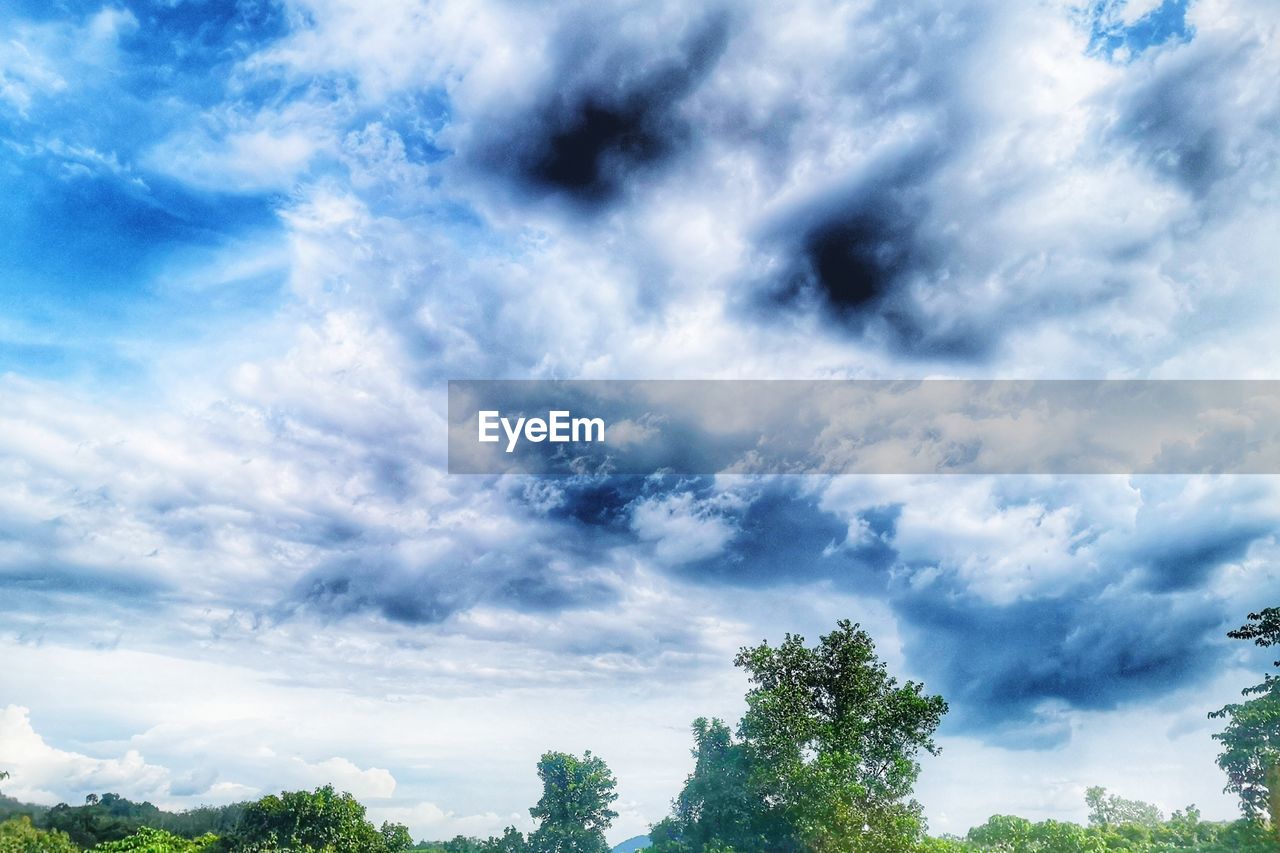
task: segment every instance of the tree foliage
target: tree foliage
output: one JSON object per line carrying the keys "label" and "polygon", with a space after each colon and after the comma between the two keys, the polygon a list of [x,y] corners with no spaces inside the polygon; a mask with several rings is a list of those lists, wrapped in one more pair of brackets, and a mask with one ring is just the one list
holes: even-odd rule
{"label": "tree foliage", "polygon": [[608,853],[609,847],[604,834],[617,814],[610,807],[617,798],[615,777],[603,760],[587,751],[581,759],[567,753],[551,752],[544,754],[538,764],[537,772],[543,784],[543,793],[537,804],[530,809],[530,815],[540,823],[538,827],[528,838],[528,848],[535,853]]}
{"label": "tree foliage", "polygon": [[766,815],[760,808],[751,786],[751,767],[745,745],[735,741],[728,727],[719,719],[698,718],[693,724],[695,767],[674,804],[674,816],[660,828],[656,827],[657,837],[669,845],[680,842],[695,850],[705,850],[718,844],[738,850],[761,849],[769,833]]}
{"label": "tree foliage", "polygon": [[[1280,833],[1280,676],[1266,673],[1263,682],[1243,690],[1246,701],[1228,705],[1211,713],[1209,717],[1228,720],[1225,730],[1213,736],[1223,747],[1217,762],[1229,779],[1225,791],[1238,794],[1246,818],[1264,820],[1269,816],[1273,831]],[[1231,638],[1249,640],[1264,648],[1280,644],[1280,608],[1269,608],[1248,615],[1249,622],[1228,634]]]}
{"label": "tree foliage", "polygon": [[164,811],[149,802],[135,802],[114,793],[105,793],[100,796],[89,794],[83,806],[70,806],[64,803],[41,811],[33,817],[38,825],[65,832],[82,848],[91,848],[101,843],[125,839],[144,827],[162,829],[180,837],[193,838],[206,834],[221,835],[229,833],[238,825],[245,803],[218,807],[202,807],[179,813]]}
{"label": "tree foliage", "polygon": [[33,824],[31,818],[25,815],[20,815],[0,823],[0,853],[79,853],[81,848],[73,842],[69,836],[62,832],[40,829]]}
{"label": "tree foliage", "polygon": [[337,793],[331,784],[309,791],[297,791],[267,796],[249,805],[227,846],[234,851],[323,851],[327,853],[401,853],[412,845],[406,828],[393,824],[384,824],[380,831],[365,818],[365,808],[348,793]]}
{"label": "tree foliage", "polygon": [[914,849],[923,839],[921,807],[909,797],[920,769],[916,758],[921,751],[936,752],[933,735],[948,707],[940,696],[930,696],[914,681],[899,685],[876,655],[874,643],[866,631],[846,620],[811,649],[800,636],[788,634],[777,648],[767,643],[742,649],[734,661],[749,675],[748,707],[734,739],[722,721],[694,721],[695,767],[673,807],[673,815],[653,828],[656,853],[732,849],[738,851],[893,851]]}
{"label": "tree foliage", "polygon": [[1085,799],[1089,811],[1089,825],[1102,827],[1127,824],[1138,824],[1148,826],[1158,826],[1164,819],[1163,813],[1155,806],[1140,800],[1128,799],[1114,795],[1108,795],[1105,788],[1098,786],[1087,788]]}
{"label": "tree foliage", "polygon": [[1000,851],[1004,853],[1172,853],[1179,851],[1199,853],[1275,853],[1276,845],[1261,825],[1254,821],[1242,820],[1231,823],[1204,822],[1193,805],[1164,820],[1151,823],[1149,813],[1142,809],[1136,819],[1107,823],[1092,822],[1089,826],[1054,820],[1035,822],[1017,816],[997,815],[970,831],[964,839],[934,839],[919,849],[923,851],[953,853],[964,851]]}
{"label": "tree foliage", "polygon": [[746,670],[752,685],[739,731],[751,758],[752,780],[768,809],[779,812],[806,848],[817,851],[908,850],[922,835],[921,806],[909,798],[920,769],[916,757],[920,751],[938,752],[932,737],[948,707],[942,697],[926,695],[921,684],[910,682],[900,686],[877,656],[872,638],[858,626],[844,619],[812,649],[805,646],[803,637],[788,634],[776,649],[767,643],[741,650],[734,663]]}
{"label": "tree foliage", "polygon": [[214,850],[218,838],[210,833],[194,839],[186,838],[161,829],[142,827],[132,835],[122,840],[102,843],[92,848],[92,853],[207,853]]}

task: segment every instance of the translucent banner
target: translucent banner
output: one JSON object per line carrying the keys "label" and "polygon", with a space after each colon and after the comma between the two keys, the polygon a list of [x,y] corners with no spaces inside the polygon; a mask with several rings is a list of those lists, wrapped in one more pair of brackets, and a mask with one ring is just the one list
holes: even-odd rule
{"label": "translucent banner", "polygon": [[802,474],[1280,474],[1280,381],[1044,380],[933,380],[911,381],[829,380],[454,380],[449,383],[448,468],[453,474],[524,474],[546,476],[607,473],[623,475]]}

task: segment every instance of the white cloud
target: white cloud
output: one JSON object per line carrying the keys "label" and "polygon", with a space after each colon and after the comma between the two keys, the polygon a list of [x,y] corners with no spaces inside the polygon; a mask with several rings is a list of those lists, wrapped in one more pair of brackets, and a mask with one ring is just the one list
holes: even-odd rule
{"label": "white cloud", "polygon": [[281,128],[232,132],[215,139],[202,134],[181,135],[169,138],[152,150],[146,159],[147,165],[154,171],[178,178],[200,188],[212,190],[234,189],[245,193],[291,189],[321,144],[303,130]]}
{"label": "white cloud", "polygon": [[387,821],[406,824],[413,838],[423,840],[449,840],[460,835],[470,837],[484,838],[501,835],[506,827],[514,826],[525,832],[532,828],[532,821],[526,812],[517,812],[506,815],[499,815],[492,812],[464,815],[445,810],[431,802],[423,802],[410,806],[378,807],[370,810],[369,815],[375,822]]}
{"label": "white cloud", "polygon": [[11,777],[5,783],[5,793],[21,800],[51,805],[59,801],[70,792],[82,793],[117,791],[138,799],[157,798],[167,794],[171,779],[168,769],[147,762],[139,752],[130,749],[117,758],[97,758],[52,747],[32,728],[29,708],[9,704],[0,711],[0,754]]}
{"label": "white cloud", "polygon": [[[717,553],[733,540],[731,486],[704,504],[682,494],[641,500],[625,518],[640,545],[561,518],[572,496],[444,476],[442,379],[459,376],[703,377],[1271,375],[1277,362],[1273,191],[1276,73],[1264,6],[1201,1],[1191,11],[1204,38],[1119,67],[1092,57],[1065,4],[850,4],[816,0],[736,11],[724,54],[679,109],[693,143],[594,215],[523,191],[467,160],[468,147],[545,97],[577,49],[587,70],[670,53],[693,14],[677,3],[649,7],[642,17],[601,8],[597,54],[579,44],[575,5],[552,13],[503,3],[315,2],[290,6],[291,32],[233,69],[226,99],[158,141],[140,166],[205,191],[280,192],[287,247],[260,263],[288,271],[289,301],[251,356],[233,347],[177,354],[151,400],[118,400],[6,375],[0,427],[0,580],[37,577],[3,613],[6,659],[22,702],[90,731],[128,732],[105,760],[48,746],[16,705],[4,711],[4,737],[27,757],[6,791],[51,800],[106,782],[182,805],[172,781],[215,765],[220,776],[205,795],[223,801],[282,785],[337,781],[425,835],[497,831],[537,797],[533,765],[542,748],[598,748],[613,763],[631,804],[618,833],[631,834],[662,815],[687,769],[686,723],[699,713],[737,714],[743,686],[728,663],[738,645],[796,628],[812,633],[851,613],[873,624],[894,667],[910,668],[891,603],[840,592],[828,577],[793,590],[703,585],[668,570]],[[1085,580],[1135,583],[1140,548],[1183,536],[1193,543],[1217,523],[1274,526],[1272,491],[1106,480],[849,479],[816,488],[822,504],[861,537],[858,511],[901,503],[892,545],[925,583],[944,574],[990,604],[1065,596]],[[854,332],[816,311],[755,307],[750,297],[784,260],[764,235],[818,209],[845,210],[861,185],[905,149],[943,152],[920,181],[925,227],[943,259],[903,292],[927,334],[971,334],[996,344],[983,362]],[[1083,769],[1058,773],[1059,752],[1032,760],[966,741],[945,758],[956,771],[928,802],[961,829],[999,807],[1006,791],[1047,789],[1037,814],[1061,814],[1141,707],[1073,719]],[[1203,191],[1179,182],[1145,142],[1117,130],[1150,92],[1185,75],[1204,110],[1202,131],[1222,134],[1222,167]],[[0,96],[21,112],[85,79],[55,38],[28,30],[0,46]],[[415,161],[403,99],[430,88],[446,92],[452,125],[430,138],[457,153],[439,166]],[[1217,569],[1221,596],[1242,607],[1278,583],[1268,561],[1275,543],[1260,537]],[[1202,739],[1159,796],[1199,795],[1213,776]],[[106,47],[132,24],[107,8],[87,24]],[[258,104],[244,93],[279,81],[297,85],[298,97]],[[97,148],[73,152],[96,168],[131,167]],[[184,685],[173,698],[156,689],[155,670]],[[971,786],[973,767],[987,767],[988,786]],[[75,690],[46,682],[56,669]]]}
{"label": "white cloud", "polygon": [[655,498],[638,504],[633,511],[632,526],[641,538],[655,543],[655,555],[660,564],[676,565],[716,555],[734,534],[733,526],[724,519],[711,514],[712,507],[696,502],[692,494],[684,493]]}

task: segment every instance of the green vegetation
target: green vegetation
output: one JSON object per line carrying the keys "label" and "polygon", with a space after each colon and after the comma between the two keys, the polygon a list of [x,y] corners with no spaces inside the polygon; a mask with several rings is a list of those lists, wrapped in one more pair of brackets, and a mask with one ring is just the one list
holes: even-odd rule
{"label": "green vegetation", "polygon": [[0,796],[0,819],[25,815],[37,826],[62,832],[81,848],[90,848],[103,842],[118,841],[132,836],[145,827],[164,830],[179,837],[194,838],[207,834],[220,835],[228,833],[238,825],[246,805],[238,804],[217,808],[203,807],[180,813],[165,812],[148,802],[136,803],[116,794],[108,793],[101,796],[90,795],[83,806],[70,806],[64,803],[48,808],[23,804],[10,798]]}
{"label": "green vegetation", "polygon": [[[964,839],[940,839],[936,841],[948,845],[922,849],[941,851],[1042,851],[1046,853],[1106,853],[1111,850],[1132,853],[1170,853],[1174,851],[1196,851],[1200,853],[1274,853],[1276,848],[1261,824],[1246,819],[1231,823],[1203,822],[1194,806],[1174,813],[1166,822],[1154,806],[1139,801],[1110,798],[1114,801],[1138,807],[1138,811],[1116,822],[1097,823],[1098,812],[1090,815],[1090,826],[1052,820],[1035,823],[1020,817],[997,815],[970,831]],[[1094,796],[1106,796],[1102,788],[1090,788],[1088,797],[1091,809]]]}
{"label": "green vegetation", "polygon": [[[899,685],[879,659],[869,634],[844,620],[813,647],[791,634],[776,648],[766,643],[741,650],[734,662],[748,674],[747,710],[735,730],[719,719],[698,718],[692,724],[694,765],[668,816],[651,828],[653,853],[967,853],[978,850],[1011,853],[1171,853],[1276,853],[1280,846],[1280,676],[1271,674],[1243,692],[1246,700],[1209,714],[1226,722],[1218,764],[1228,777],[1225,790],[1239,795],[1243,817],[1235,822],[1206,822],[1193,805],[1166,817],[1154,805],[1091,787],[1085,792],[1088,825],[997,814],[962,837],[928,837],[920,804],[912,798],[920,752],[938,753],[933,736],[948,706],[914,681]],[[330,786],[266,796],[254,802],[171,813],[112,794],[88,797],[82,806],[35,807],[0,794],[0,853],[117,853],[402,853],[413,850],[441,853],[609,853],[604,834],[615,817],[616,780],[604,760],[588,751],[582,757],[560,752],[546,752],[537,764],[543,794],[529,812],[538,825],[528,836],[511,826],[499,837],[413,842],[405,825],[369,822],[364,805]],[[1248,623],[1229,635],[1267,647],[1280,644],[1280,607],[1250,614]]]}
{"label": "green vegetation", "polygon": [[142,827],[138,831],[124,839],[117,841],[105,842],[92,848],[93,853],[182,853],[209,853],[217,849],[218,841],[216,836],[208,834],[192,839],[185,838],[166,831],[149,827]]}
{"label": "green vegetation", "polygon": [[28,815],[21,815],[7,820],[0,824],[0,853],[79,853],[80,849],[65,833],[37,828]]}
{"label": "green vegetation", "polygon": [[922,808],[909,796],[920,769],[915,757],[920,751],[937,752],[932,736],[948,707],[941,697],[925,695],[921,685],[910,682],[900,687],[877,656],[870,636],[858,626],[844,620],[814,648],[805,647],[803,636],[788,635],[777,649],[767,643],[741,650],[734,663],[747,671],[752,686],[746,697],[748,706],[734,739],[722,721],[694,721],[695,769],[675,803],[673,815],[654,828],[655,853],[720,850],[821,851],[902,851],[914,849],[923,836]]}
{"label": "green vegetation", "polygon": [[[1228,778],[1227,791],[1238,794],[1245,816],[1259,821],[1268,819],[1280,842],[1280,676],[1268,673],[1261,683],[1245,689],[1242,695],[1253,698],[1241,703],[1231,704],[1210,714],[1211,718],[1228,719],[1227,729],[1213,737],[1224,745],[1217,762]],[[1249,640],[1262,647],[1280,645],[1280,608],[1269,608],[1249,615],[1247,624],[1229,634],[1231,638]],[[1280,660],[1273,664],[1280,668]]]}
{"label": "green vegetation", "polygon": [[413,845],[407,830],[403,825],[384,823],[379,830],[365,818],[366,809],[348,793],[339,793],[329,784],[311,792],[299,791],[267,796],[247,806],[238,825],[223,842],[222,848],[237,851],[272,851],[313,850],[328,853],[401,853]]}
{"label": "green vegetation", "polygon": [[543,795],[529,813],[541,823],[528,839],[528,850],[532,853],[608,853],[610,848],[603,834],[617,814],[608,807],[617,799],[613,774],[602,760],[588,751],[581,760],[564,753],[545,753],[538,764],[538,773],[543,783]]}

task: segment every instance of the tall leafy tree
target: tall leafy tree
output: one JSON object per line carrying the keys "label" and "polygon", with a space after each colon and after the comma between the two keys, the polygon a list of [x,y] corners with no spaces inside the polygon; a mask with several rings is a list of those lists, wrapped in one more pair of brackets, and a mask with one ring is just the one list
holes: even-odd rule
{"label": "tall leafy tree", "polygon": [[[1228,775],[1226,790],[1238,794],[1246,817],[1257,820],[1270,819],[1272,830],[1280,836],[1280,676],[1268,673],[1262,682],[1242,691],[1247,701],[1228,705],[1210,714],[1210,718],[1227,719],[1225,731],[1213,736],[1224,746],[1217,763]],[[1280,646],[1280,608],[1272,607],[1250,615],[1244,626],[1227,634],[1232,638],[1250,640],[1263,647]],[[1273,665],[1280,667],[1280,660]]]}
{"label": "tall leafy tree", "polygon": [[758,850],[766,846],[768,837],[786,834],[769,831],[765,824],[767,813],[752,788],[748,755],[744,745],[736,741],[727,725],[719,719],[698,718],[693,725],[695,766],[673,806],[673,815],[653,827],[650,836],[657,853],[678,853],[682,850],[704,851],[721,847],[742,851]]}
{"label": "tall leafy tree", "polygon": [[702,853],[730,849],[744,853],[788,853],[792,851],[876,851],[880,853],[914,849],[922,842],[923,828],[920,805],[909,798],[920,769],[916,759],[920,751],[937,752],[932,736],[948,708],[941,697],[927,695],[919,683],[898,684],[877,656],[870,635],[846,619],[811,649],[800,636],[788,634],[780,646],[743,647],[734,662],[749,675],[748,709],[739,725],[736,739],[720,720],[694,722],[695,766],[674,806],[672,815],[652,828],[655,853]]}
{"label": "tall leafy tree", "polygon": [[615,778],[603,760],[587,750],[581,759],[567,753],[549,752],[543,755],[538,765],[538,774],[543,783],[543,793],[538,803],[530,809],[531,816],[540,822],[538,827],[528,838],[528,848],[535,853],[607,853],[610,849],[604,834],[617,814],[610,807],[617,798]]}
{"label": "tall leafy tree", "polygon": [[916,757],[922,751],[937,754],[933,735],[948,707],[942,697],[925,694],[923,685],[909,681],[900,686],[877,655],[871,636],[857,625],[844,619],[813,648],[806,647],[803,637],[788,634],[777,648],[767,644],[742,649],[734,662],[747,672],[752,685],[739,731],[752,763],[752,780],[766,808],[785,820],[808,851],[894,851],[911,849],[924,833],[920,805],[909,797],[920,770]]}
{"label": "tall leafy tree", "polygon": [[312,791],[298,791],[266,796],[246,807],[229,846],[236,851],[323,851],[327,853],[400,853],[411,844],[407,831],[395,824],[384,824],[380,832],[365,817],[365,808],[348,793],[337,793],[331,784]]}

